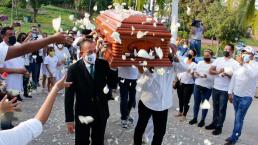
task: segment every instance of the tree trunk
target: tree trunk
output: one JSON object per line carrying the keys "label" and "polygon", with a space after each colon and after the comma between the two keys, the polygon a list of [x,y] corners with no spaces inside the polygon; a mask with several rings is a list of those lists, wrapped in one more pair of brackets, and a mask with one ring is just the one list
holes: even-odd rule
{"label": "tree trunk", "polygon": [[33,23],[37,23],[37,22],[36,18],[38,13],[38,9],[33,9],[33,13],[34,11],[33,16]]}
{"label": "tree trunk", "polygon": [[215,57],[218,57],[218,55],[220,47],[219,48],[220,44],[219,46],[220,42],[218,39],[216,54]]}

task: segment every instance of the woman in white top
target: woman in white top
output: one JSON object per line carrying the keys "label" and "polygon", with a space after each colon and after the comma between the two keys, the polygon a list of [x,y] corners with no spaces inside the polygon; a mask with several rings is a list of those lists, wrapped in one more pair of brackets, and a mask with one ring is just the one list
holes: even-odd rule
{"label": "woman in white top", "polygon": [[187,57],[185,60],[185,64],[187,65],[188,69],[187,71],[180,73],[179,72],[177,76],[180,82],[180,84],[177,89],[178,96],[179,100],[179,109],[180,107],[179,114],[175,116],[178,117],[182,117],[181,121],[182,121],[186,120],[186,116],[189,109],[189,103],[191,96],[193,92],[194,84],[194,80],[193,73],[195,69],[196,65],[196,64],[194,61],[194,59],[196,55],[196,51],[194,50],[189,50]]}
{"label": "woman in white top", "polygon": [[61,79],[65,72],[65,63],[67,63],[71,56],[69,51],[67,47],[63,47],[65,46],[62,44],[56,44],[54,48],[55,50],[55,56],[57,56],[59,64],[61,64],[57,67],[56,78],[57,81]]}
{"label": "woman in white top", "polygon": [[[193,119],[188,123],[191,125],[197,123],[198,114],[200,106],[200,104],[204,102],[206,100],[208,101],[211,95],[213,83],[213,78],[209,73],[209,68],[210,68],[212,63],[211,59],[213,54],[212,50],[208,49],[204,51],[204,61],[200,61],[197,65],[196,67],[196,71],[194,73],[195,78],[194,93],[194,109],[193,111],[194,115]],[[202,116],[201,120],[198,125],[198,127],[203,127],[205,124],[205,120],[208,110],[209,109],[203,109],[202,112]]]}

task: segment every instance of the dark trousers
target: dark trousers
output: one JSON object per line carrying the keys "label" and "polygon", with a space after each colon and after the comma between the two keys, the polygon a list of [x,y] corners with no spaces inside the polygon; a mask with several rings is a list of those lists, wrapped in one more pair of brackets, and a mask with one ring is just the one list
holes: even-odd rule
{"label": "dark trousers", "polygon": [[[28,91],[30,90],[28,90],[29,76],[23,76],[23,84],[24,96],[28,96]],[[26,70],[30,72],[30,67],[29,66],[25,66],[25,68],[28,69]]]}
{"label": "dark trousers", "polygon": [[35,86],[36,85],[37,86],[39,82],[40,73],[41,63],[36,63],[34,62],[30,64],[31,69],[32,73],[32,80]]}
{"label": "dark trousers", "polygon": [[[85,124],[81,124],[81,123],[77,118],[75,126],[75,145],[104,145],[104,139],[106,124],[107,120],[99,121],[98,119],[93,121],[92,123],[87,125]],[[78,118],[78,117],[79,116],[75,117]],[[90,140],[91,137],[91,142]]]}
{"label": "dark trousers", "polygon": [[189,107],[189,102],[191,98],[192,92],[193,94],[194,84],[185,84],[181,83],[177,89],[178,96],[179,100],[179,108],[180,108],[179,112],[182,113],[183,113],[184,116],[186,116],[190,106]]}
{"label": "dark trousers", "polygon": [[[209,97],[210,99],[212,89],[210,89],[197,85],[195,85],[194,88],[194,118],[197,118],[198,116],[198,114],[201,102],[205,102],[203,101],[208,100],[209,102]],[[208,110],[209,109],[203,109],[202,112],[202,116],[201,120],[205,120]]]}
{"label": "dark trousers", "polygon": [[1,129],[4,130],[10,129],[13,128],[12,122],[14,114],[13,112],[6,112],[1,118]]}
{"label": "dark trousers", "polygon": [[136,80],[132,80],[128,79],[119,78],[120,93],[120,97],[121,99],[120,104],[121,120],[127,120],[129,115],[132,108],[133,107],[135,107],[136,101],[135,103],[136,87]]}
{"label": "dark trousers", "polygon": [[213,106],[213,122],[212,122],[217,128],[221,129],[223,126],[224,121],[225,121],[227,105],[228,99],[228,95],[227,91],[223,91],[219,90],[213,88],[212,92]]}
{"label": "dark trousers", "polygon": [[142,145],[142,137],[148,122],[148,121],[152,115],[153,120],[154,130],[154,134],[152,142],[152,145],[161,145],[166,131],[166,127],[168,114],[168,110],[160,111],[155,111],[148,108],[141,102],[143,101],[139,101],[138,110],[139,118],[135,129],[134,136],[134,145]]}

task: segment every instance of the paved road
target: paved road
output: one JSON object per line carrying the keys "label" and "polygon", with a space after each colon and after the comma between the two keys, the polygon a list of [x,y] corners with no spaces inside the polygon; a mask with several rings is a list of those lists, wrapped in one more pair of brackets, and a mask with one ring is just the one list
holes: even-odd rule
{"label": "paved road", "polygon": [[[176,93],[173,100],[174,107],[169,110],[169,116],[166,135],[165,134],[163,145],[203,145],[205,139],[208,139],[211,143],[215,145],[224,144],[224,139],[229,136],[231,132],[234,119],[234,114],[232,105],[228,103],[228,107],[226,120],[222,135],[216,137],[212,136],[210,131],[206,131],[205,129],[194,126],[188,125],[188,121],[192,118],[192,110],[189,111],[188,120],[187,122],[181,122],[173,116],[176,114],[177,100]],[[67,134],[64,121],[64,97],[60,95],[57,97],[53,111],[48,121],[44,127],[44,132],[36,139],[29,145],[73,145],[74,139],[74,135]],[[132,144],[132,138],[134,130],[133,127],[126,129],[122,129],[120,126],[119,103],[115,101],[109,102],[110,110],[111,115],[108,121],[105,140],[105,145],[127,145]],[[247,114],[242,135],[238,145],[253,145],[257,144],[256,140],[258,127],[258,118],[257,113],[258,105],[258,101],[255,99],[250,109]],[[46,93],[36,93],[32,99],[27,99],[23,102],[22,107],[23,112],[15,114],[20,120],[15,122],[16,124],[21,121],[25,120],[32,117],[36,112],[42,103],[46,96]],[[211,111],[209,111],[206,123],[210,123],[211,117]],[[191,103],[191,110],[193,105],[193,97]]]}

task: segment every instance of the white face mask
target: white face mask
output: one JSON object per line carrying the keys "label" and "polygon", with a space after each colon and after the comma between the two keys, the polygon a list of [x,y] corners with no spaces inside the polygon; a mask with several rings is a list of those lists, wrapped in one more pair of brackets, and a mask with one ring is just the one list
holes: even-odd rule
{"label": "white face mask", "polygon": [[63,45],[62,44],[58,44],[57,47],[59,48],[63,48]]}
{"label": "white face mask", "polygon": [[96,53],[93,53],[89,55],[86,55],[84,59],[86,59],[84,60],[91,64],[95,64],[96,58]]}
{"label": "white face mask", "polygon": [[183,47],[184,48],[188,48],[188,46],[184,44]]}

